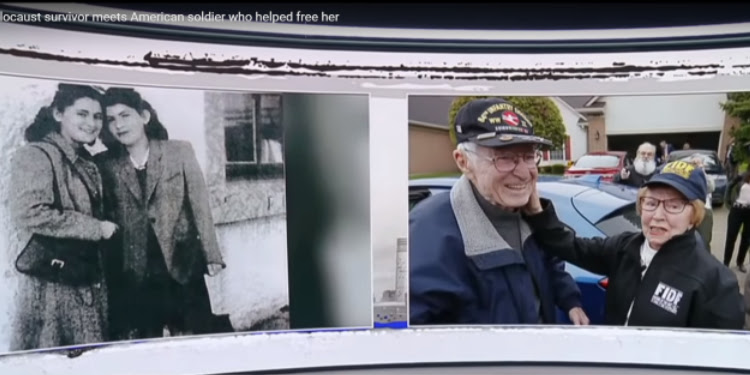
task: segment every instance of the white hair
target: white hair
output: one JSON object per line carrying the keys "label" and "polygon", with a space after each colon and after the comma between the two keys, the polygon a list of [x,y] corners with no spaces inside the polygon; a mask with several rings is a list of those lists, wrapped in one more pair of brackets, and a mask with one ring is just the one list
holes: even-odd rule
{"label": "white hair", "polygon": [[457,144],[456,149],[460,151],[464,156],[470,164],[474,164],[476,160],[476,154],[478,151],[478,147],[476,143],[470,142],[462,142]]}
{"label": "white hair", "polygon": [[456,147],[456,149],[463,151],[473,152],[477,152],[478,149],[476,144],[472,142],[461,142],[463,143],[459,143]]}
{"label": "white hair", "polygon": [[639,152],[647,148],[651,149],[655,154],[656,150],[656,146],[649,142],[645,142],[638,146],[637,152]]}

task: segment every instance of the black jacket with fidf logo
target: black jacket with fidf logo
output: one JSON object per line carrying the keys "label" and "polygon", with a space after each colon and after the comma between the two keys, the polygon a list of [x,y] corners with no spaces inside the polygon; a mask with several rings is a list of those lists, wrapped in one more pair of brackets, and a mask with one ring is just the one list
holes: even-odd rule
{"label": "black jacket with fidf logo", "polygon": [[641,280],[642,267],[640,250],[645,240],[643,233],[626,233],[606,238],[578,238],[558,220],[553,205],[548,200],[542,200],[543,213],[525,217],[540,247],[553,255],[592,272],[610,277],[606,297],[606,323],[612,325],[625,325],[632,301],[633,307],[627,326],[685,327],[713,329],[742,329],[744,321],[743,302],[736,276],[704,248],[704,244],[697,240],[693,229],[673,238],[663,245],[653,258],[645,274]]}

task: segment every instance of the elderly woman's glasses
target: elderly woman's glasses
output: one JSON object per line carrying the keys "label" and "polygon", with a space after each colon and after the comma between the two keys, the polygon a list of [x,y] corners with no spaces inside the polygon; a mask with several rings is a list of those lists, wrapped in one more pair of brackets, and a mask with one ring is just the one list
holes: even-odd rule
{"label": "elderly woman's glasses", "polygon": [[529,168],[533,168],[537,166],[538,162],[541,158],[541,153],[537,151],[525,153],[511,153],[509,152],[497,154],[494,158],[479,154],[477,152],[469,151],[474,154],[493,163],[496,169],[500,172],[508,172],[514,170],[519,163]]}
{"label": "elderly woman's glasses", "polygon": [[655,211],[661,203],[662,204],[666,212],[674,214],[682,213],[689,202],[685,200],[677,198],[662,200],[650,197],[643,197],[640,199],[641,207],[644,211]]}

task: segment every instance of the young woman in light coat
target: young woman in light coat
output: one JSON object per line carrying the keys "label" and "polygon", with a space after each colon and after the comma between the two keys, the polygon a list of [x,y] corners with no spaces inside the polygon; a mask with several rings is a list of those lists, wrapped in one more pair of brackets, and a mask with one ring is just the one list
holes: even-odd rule
{"label": "young woman in light coat", "polygon": [[[56,238],[86,240],[100,244],[112,236],[116,229],[114,223],[102,219],[101,178],[96,166],[89,158],[83,146],[96,140],[102,127],[101,93],[89,86],[60,84],[50,106],[41,109],[33,122],[25,131],[26,144],[16,151],[12,158],[10,198],[11,215],[19,234],[19,247],[16,257],[34,234]],[[10,349],[14,351],[102,342],[108,340],[106,314],[107,304],[106,285],[100,277],[87,285],[75,286],[18,272],[19,283]],[[96,246],[89,267],[100,267],[102,246]]]}

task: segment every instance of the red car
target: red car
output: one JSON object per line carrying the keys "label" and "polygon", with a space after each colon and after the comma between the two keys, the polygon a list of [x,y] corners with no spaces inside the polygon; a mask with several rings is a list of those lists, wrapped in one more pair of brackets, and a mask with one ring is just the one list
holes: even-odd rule
{"label": "red car", "polygon": [[623,169],[631,164],[626,151],[600,151],[598,152],[590,152],[582,156],[569,168],[565,172],[563,178],[572,178],[590,174],[602,175],[602,180],[607,181],[612,181],[615,175]]}

